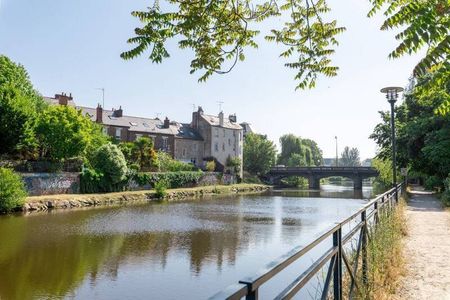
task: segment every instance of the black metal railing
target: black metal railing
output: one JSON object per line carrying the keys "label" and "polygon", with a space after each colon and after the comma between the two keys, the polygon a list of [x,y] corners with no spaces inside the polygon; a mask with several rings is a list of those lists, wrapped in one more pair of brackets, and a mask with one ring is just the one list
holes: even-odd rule
{"label": "black metal railing", "polygon": [[[344,271],[349,276],[347,293],[350,299],[354,294],[355,290],[361,290],[357,278],[358,271],[362,276],[362,283],[367,284],[368,269],[367,242],[371,238],[370,229],[375,229],[379,221],[380,214],[389,214],[398,202],[398,198],[402,191],[403,183],[390,190],[370,201],[362,208],[349,217],[328,230],[306,246],[295,248],[277,260],[268,264],[266,268],[253,277],[244,279],[211,297],[210,299],[227,299],[232,300],[239,299],[254,300],[258,299],[258,292],[260,287],[283,270],[309,253],[323,242],[332,239],[332,246],[325,251],[321,252],[321,256],[317,259],[299,276],[277,295],[274,299],[290,299],[295,295],[321,270],[329,263],[322,287],[321,299],[331,299],[339,300],[343,298],[343,281]],[[351,241],[358,243],[355,250],[353,249],[351,258],[344,250],[344,246]],[[332,295],[329,295],[331,282],[333,287]],[[353,265],[349,259],[352,258]],[[361,268],[358,267],[361,261]],[[343,230],[347,230],[344,235]]]}

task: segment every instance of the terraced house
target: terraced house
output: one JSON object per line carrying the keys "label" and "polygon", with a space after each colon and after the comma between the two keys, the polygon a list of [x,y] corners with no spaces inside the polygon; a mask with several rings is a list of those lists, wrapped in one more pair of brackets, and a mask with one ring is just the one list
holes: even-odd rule
{"label": "terraced house", "polygon": [[49,103],[55,105],[68,105],[78,109],[93,121],[102,125],[104,133],[120,141],[127,142],[133,141],[140,137],[148,137],[153,140],[155,149],[166,152],[176,159],[181,161],[194,163],[197,167],[204,167],[207,160],[215,160],[219,170],[223,170],[226,166],[227,159],[237,157],[242,161],[243,141],[243,127],[237,123],[236,115],[230,115],[226,119],[222,111],[218,116],[204,114],[203,110],[200,106],[197,111],[193,113],[191,123],[182,123],[171,121],[166,117],[163,121],[157,118],[150,118],[130,116],[125,115],[122,108],[107,110],[99,105],[95,108],[85,107],[76,105],[71,95],[61,93],[51,97],[43,98]]}

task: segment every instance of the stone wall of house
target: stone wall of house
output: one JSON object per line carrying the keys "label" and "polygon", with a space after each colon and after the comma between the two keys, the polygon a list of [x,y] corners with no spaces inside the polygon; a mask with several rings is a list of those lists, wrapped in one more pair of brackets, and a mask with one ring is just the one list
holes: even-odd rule
{"label": "stone wall of house", "polygon": [[187,163],[194,162],[196,166],[203,167],[203,141],[199,140],[188,139],[184,139],[176,138],[175,141],[175,147],[174,158]]}
{"label": "stone wall of house", "polygon": [[25,184],[27,191],[30,196],[48,195],[63,194],[78,194],[80,191],[80,177],[79,173],[22,173],[21,175]]}

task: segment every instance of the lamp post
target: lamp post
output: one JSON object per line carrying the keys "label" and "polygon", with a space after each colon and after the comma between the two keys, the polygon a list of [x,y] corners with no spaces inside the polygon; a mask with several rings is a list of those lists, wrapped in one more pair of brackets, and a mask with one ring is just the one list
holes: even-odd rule
{"label": "lamp post", "polygon": [[338,167],[338,140],[336,135],[335,137],[336,151],[336,167]]}
{"label": "lamp post", "polygon": [[[391,126],[391,130],[392,152],[392,161],[393,183],[393,187],[396,187],[397,183],[396,172],[396,148],[395,125],[395,121],[394,110],[395,102],[396,102],[398,98],[398,94],[404,90],[403,88],[399,87],[387,87],[380,90],[381,92],[386,94],[386,97],[391,107],[391,116],[390,120]],[[398,201],[398,197],[397,190],[395,192],[396,201]]]}

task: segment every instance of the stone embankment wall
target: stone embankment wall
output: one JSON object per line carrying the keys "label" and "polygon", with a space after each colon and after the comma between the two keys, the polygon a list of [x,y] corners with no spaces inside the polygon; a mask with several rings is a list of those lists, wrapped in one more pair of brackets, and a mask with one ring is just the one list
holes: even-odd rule
{"label": "stone embankment wall", "polygon": [[[23,179],[28,193],[31,196],[49,195],[70,194],[80,194],[80,173],[69,172],[51,173],[37,173],[20,173]],[[184,187],[203,186],[224,184],[226,185],[235,184],[236,180],[235,176],[229,174],[225,174],[214,172],[204,172],[197,184],[188,185]],[[127,189],[131,191],[139,191],[152,189],[149,184],[140,186],[135,182],[131,181]]]}
{"label": "stone embankment wall", "polygon": [[25,184],[27,191],[30,196],[46,195],[57,194],[78,194],[80,191],[80,178],[79,173],[22,173],[21,175]]}
{"label": "stone embankment wall", "polygon": [[191,188],[177,189],[168,190],[164,199],[157,198],[154,191],[134,191],[103,194],[65,195],[52,195],[28,197],[26,202],[22,208],[23,211],[43,211],[51,209],[72,208],[90,207],[104,205],[133,203],[145,201],[155,201],[159,200],[176,201],[180,200],[201,198],[210,196],[255,193],[263,192],[269,190],[271,186],[255,184],[235,184],[237,185],[219,186],[207,186]]}

